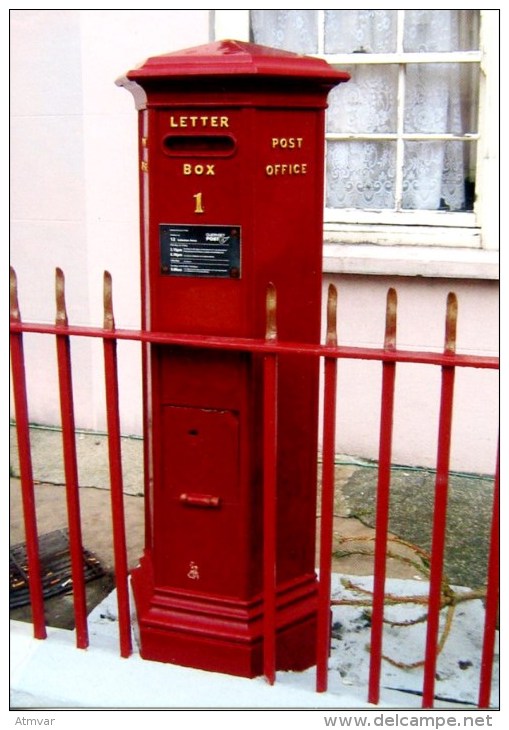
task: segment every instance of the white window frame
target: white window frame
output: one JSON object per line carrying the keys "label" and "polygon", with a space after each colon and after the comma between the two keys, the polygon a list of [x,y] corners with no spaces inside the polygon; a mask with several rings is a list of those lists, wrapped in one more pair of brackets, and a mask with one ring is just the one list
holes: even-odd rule
{"label": "white window frame", "polygon": [[[360,209],[324,209],[324,270],[332,272],[443,276],[498,279],[499,217],[499,70],[499,10],[480,10],[480,50],[454,53],[404,53],[400,51],[389,54],[324,54],[321,46],[318,55],[339,68],[361,63],[398,64],[402,75],[403,64],[447,62],[480,63],[479,125],[477,134],[469,136],[473,144],[477,143],[476,200],[472,212],[416,211],[372,211]],[[228,38],[249,41],[249,10],[214,10],[214,35],[216,39]],[[395,139],[401,160],[404,141],[408,139],[458,139],[452,135],[409,135],[403,133],[401,120],[399,134],[376,135],[377,139]],[[356,135],[326,133],[327,140],[360,138]],[[324,11],[319,9],[319,43],[323,44]],[[372,140],[374,135],[365,135]]]}

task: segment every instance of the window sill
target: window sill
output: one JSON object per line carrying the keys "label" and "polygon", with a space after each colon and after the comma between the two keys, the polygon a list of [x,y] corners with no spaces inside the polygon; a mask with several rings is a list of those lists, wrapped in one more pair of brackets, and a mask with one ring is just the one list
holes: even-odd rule
{"label": "window sill", "polygon": [[325,241],[324,245],[323,262],[323,273],[392,276],[416,276],[434,278],[457,278],[487,280],[499,280],[499,251],[478,249],[413,246],[384,246],[369,244],[340,244]]}

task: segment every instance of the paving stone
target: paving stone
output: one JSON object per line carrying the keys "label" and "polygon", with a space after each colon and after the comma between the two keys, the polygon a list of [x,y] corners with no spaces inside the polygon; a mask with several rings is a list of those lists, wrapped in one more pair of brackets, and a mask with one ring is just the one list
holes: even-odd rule
{"label": "paving stone", "polygon": [[[485,584],[493,498],[493,480],[488,477],[450,475],[446,539],[445,572],[450,584],[480,587]],[[435,473],[426,470],[394,469],[391,473],[391,488],[389,529],[395,535],[429,552],[431,545],[431,534],[435,487]],[[371,528],[375,525],[377,469],[357,469],[342,487],[342,494],[350,513]]]}

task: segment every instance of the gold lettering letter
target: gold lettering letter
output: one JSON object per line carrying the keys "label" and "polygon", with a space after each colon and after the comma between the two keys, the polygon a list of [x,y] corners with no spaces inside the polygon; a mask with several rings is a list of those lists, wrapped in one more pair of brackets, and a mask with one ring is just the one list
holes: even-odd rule
{"label": "gold lettering letter", "polygon": [[191,175],[192,173],[192,166],[188,163],[184,163],[183,166],[183,174],[186,175]]}

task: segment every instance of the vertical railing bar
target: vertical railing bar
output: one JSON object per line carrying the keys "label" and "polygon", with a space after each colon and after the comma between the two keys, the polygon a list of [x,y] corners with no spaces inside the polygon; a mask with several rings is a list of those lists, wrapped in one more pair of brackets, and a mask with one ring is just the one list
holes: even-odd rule
{"label": "vertical railing bar", "polygon": [[499,474],[499,452],[497,459],[493,498],[491,533],[488,562],[486,597],[485,604],[485,620],[481,662],[480,684],[478,702],[479,708],[489,708],[490,704],[491,687],[499,597],[500,539]]}
{"label": "vertical railing bar", "polygon": [[[23,511],[29,580],[29,588],[34,638],[45,640],[47,636],[44,613],[44,599],[39,552],[37,521],[30,442],[27,394],[22,333],[10,333],[10,343],[13,391],[16,417],[16,423]],[[21,322],[17,291],[17,281],[14,269],[10,267],[10,321]]]}
{"label": "vertical railing bar", "polygon": [[[322,468],[321,512],[320,527],[318,605],[317,613],[316,692],[326,692],[328,687],[328,663],[330,648],[331,610],[331,582],[334,509],[335,465],[335,432],[337,381],[337,359],[326,357],[324,361],[324,394]],[[337,346],[337,329],[336,325],[337,307],[337,289],[331,284],[328,291],[327,322],[327,333],[326,344],[330,346]]]}
{"label": "vertical railing bar", "polygon": [[[121,453],[120,422],[119,413],[116,338],[103,338],[104,353],[108,441],[114,555],[119,625],[120,655],[127,658],[132,651],[128,581],[127,550],[126,544]],[[112,304],[112,284],[109,272],[104,272],[104,330],[114,331],[115,327]]]}
{"label": "vertical railing bar", "polygon": [[[68,516],[71,568],[77,648],[87,648],[89,644],[87,620],[86,595],[81,524],[78,472],[76,449],[70,339],[68,335],[56,334],[56,340],[63,446],[67,512]],[[65,328],[68,324],[65,300],[65,286],[64,275],[61,269],[56,268],[56,326]]]}
{"label": "vertical railing bar", "polygon": [[[434,703],[434,693],[438,645],[439,621],[440,617],[443,569],[447,515],[449,472],[455,369],[454,364],[442,366],[442,376],[436,472],[431,551],[430,580],[425,655],[422,708],[432,708]],[[444,353],[454,355],[456,343],[457,301],[455,294],[449,293],[447,301],[446,331]]]}
{"label": "vertical railing bar", "polygon": [[[277,355],[272,353],[264,354],[263,369],[264,373],[263,384],[264,429],[263,438],[263,602],[264,608],[263,631],[263,673],[270,685],[274,684],[276,676],[276,595],[277,565],[276,540],[277,498]],[[276,291],[273,284],[269,284],[267,291],[266,310],[266,341],[277,340],[276,309]]]}
{"label": "vertical railing bar", "polygon": [[[378,704],[380,697],[380,684],[382,653],[387,549],[389,518],[391,463],[396,362],[383,362],[379,447],[379,461],[376,506],[373,601],[371,623],[370,664],[369,668],[368,701],[373,704]],[[387,295],[384,350],[393,351],[396,347],[397,303],[397,292],[391,288]]]}

